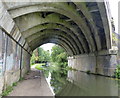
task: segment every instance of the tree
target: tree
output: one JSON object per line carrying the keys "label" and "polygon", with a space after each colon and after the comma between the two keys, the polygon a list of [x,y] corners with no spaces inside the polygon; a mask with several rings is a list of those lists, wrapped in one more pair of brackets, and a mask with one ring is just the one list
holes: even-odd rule
{"label": "tree", "polygon": [[39,57],[39,61],[50,61],[50,55],[49,51],[45,51],[43,48],[39,48],[38,51]]}
{"label": "tree", "polygon": [[[60,57],[58,58],[58,57],[61,53],[65,53],[64,49],[57,45],[56,45],[52,47],[52,53],[51,53],[52,60],[53,62],[59,61]],[[66,59],[66,57],[64,57],[64,59]],[[63,58],[63,57],[62,58]]]}
{"label": "tree", "polygon": [[33,53],[33,54],[31,58],[31,65],[35,64],[35,62],[41,62],[46,61],[50,61],[50,55],[49,51],[46,51],[42,48],[40,47],[36,49]]}
{"label": "tree", "polygon": [[51,83],[50,81],[51,84],[54,88],[54,92],[56,93],[61,89],[60,86],[61,88],[63,84],[64,84],[67,77],[67,54],[64,50],[64,49],[57,45],[56,45],[52,47],[51,60],[52,61],[54,65],[54,69],[51,73]]}
{"label": "tree", "polygon": [[54,65],[58,67],[59,67],[59,74],[57,72],[56,75],[58,74],[58,76],[59,76],[63,77],[67,75],[67,70],[66,69],[68,64],[67,61],[67,54],[64,50],[64,49],[57,45],[56,45],[52,47],[52,53],[51,54],[52,62],[54,62]]}

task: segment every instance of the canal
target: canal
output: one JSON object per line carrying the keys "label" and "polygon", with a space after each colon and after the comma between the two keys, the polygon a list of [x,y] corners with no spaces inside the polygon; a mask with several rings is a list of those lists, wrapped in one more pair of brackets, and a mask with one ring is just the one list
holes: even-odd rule
{"label": "canal", "polygon": [[48,72],[44,72],[47,80],[55,95],[56,96],[120,96],[119,93],[120,95],[120,80],[111,78],[109,77],[100,76],[98,75],[88,74],[84,72],[76,71],[69,71],[68,70],[67,75],[59,72],[60,71],[50,71]]}

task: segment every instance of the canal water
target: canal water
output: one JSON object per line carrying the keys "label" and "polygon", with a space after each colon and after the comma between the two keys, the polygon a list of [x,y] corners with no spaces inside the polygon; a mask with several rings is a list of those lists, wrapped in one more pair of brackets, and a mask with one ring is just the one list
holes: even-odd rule
{"label": "canal water", "polygon": [[120,96],[119,93],[120,95],[120,80],[115,79],[107,77],[95,75],[77,71],[69,71],[68,70],[67,75],[62,74],[57,71],[58,72],[48,72],[46,76],[46,71],[45,74],[46,78],[52,89],[54,94],[56,95],[54,96]]}

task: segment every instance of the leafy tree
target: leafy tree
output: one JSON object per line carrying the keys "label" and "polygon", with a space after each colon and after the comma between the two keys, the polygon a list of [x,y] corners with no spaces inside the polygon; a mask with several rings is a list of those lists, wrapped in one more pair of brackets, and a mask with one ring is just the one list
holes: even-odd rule
{"label": "leafy tree", "polygon": [[50,81],[51,85],[52,86],[54,87],[54,91],[55,93],[59,92],[59,91],[64,83],[65,83],[67,75],[67,55],[63,48],[59,47],[61,46],[56,45],[52,47],[52,51],[51,56],[52,65],[49,67],[54,66],[54,69],[51,73],[51,83]]}
{"label": "leafy tree", "polygon": [[[65,61],[67,60],[66,53],[64,50],[64,49],[57,45],[56,45],[52,47],[52,52],[51,56],[52,58],[53,63],[54,62],[58,61],[57,62],[61,59],[62,61],[62,57]],[[63,53],[65,55],[60,54]],[[60,57],[60,55],[61,55],[61,56]]]}
{"label": "leafy tree", "polygon": [[35,62],[35,54],[33,54],[30,61],[30,65],[33,65]]}
{"label": "leafy tree", "polygon": [[38,48],[34,51],[32,56],[31,59],[31,65],[35,64],[35,61],[41,61],[39,62],[46,61],[50,61],[50,55],[49,51],[46,51],[42,48],[40,47]]}
{"label": "leafy tree", "polygon": [[63,77],[62,78],[67,76],[67,55],[63,48],[59,47],[61,46],[56,45],[52,47],[52,51],[51,56],[52,62],[54,62],[54,65],[58,67],[59,67],[59,71],[56,72],[55,70],[53,73],[57,73],[52,76],[56,75],[55,76],[55,78],[59,77]]}

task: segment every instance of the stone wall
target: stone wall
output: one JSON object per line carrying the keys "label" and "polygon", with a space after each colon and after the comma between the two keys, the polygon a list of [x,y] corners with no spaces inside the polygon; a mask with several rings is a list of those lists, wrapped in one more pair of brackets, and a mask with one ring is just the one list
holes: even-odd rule
{"label": "stone wall", "polygon": [[93,54],[89,54],[87,55],[82,55],[71,57],[68,58],[68,65],[71,66],[71,67],[76,69],[82,71],[86,72],[89,71],[92,73],[97,74],[108,76],[113,76],[114,74],[115,69],[117,64],[117,59],[116,57],[118,56],[114,55],[102,55],[96,56]]}
{"label": "stone wall", "polygon": [[[4,83],[3,79],[4,81],[3,76],[3,69],[2,71],[3,67],[3,56],[2,51],[3,53],[2,48],[0,48],[0,95],[2,92],[3,87]],[[2,30],[0,28],[0,47],[4,46],[3,45],[3,41],[2,39],[3,33],[2,35]]]}
{"label": "stone wall", "polygon": [[30,69],[30,57],[31,57],[29,53],[28,55],[28,51],[27,53],[23,48],[22,52],[23,50],[22,55],[22,61],[21,72],[21,76],[24,77],[25,73],[29,71]]}
{"label": "stone wall", "polygon": [[117,34],[118,40],[118,55],[117,59],[119,66],[120,64],[120,33]]}
{"label": "stone wall", "polygon": [[12,85],[13,83],[19,81],[17,80],[21,79],[19,78],[24,76],[26,72],[30,70],[30,57],[31,55],[13,39],[8,35],[1,29],[0,32],[0,47],[3,47],[1,48],[0,49],[0,94],[1,94],[3,89],[4,91],[7,87],[8,86]]}

